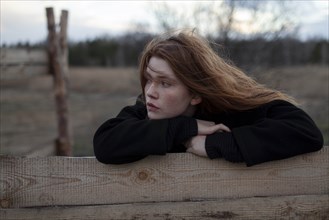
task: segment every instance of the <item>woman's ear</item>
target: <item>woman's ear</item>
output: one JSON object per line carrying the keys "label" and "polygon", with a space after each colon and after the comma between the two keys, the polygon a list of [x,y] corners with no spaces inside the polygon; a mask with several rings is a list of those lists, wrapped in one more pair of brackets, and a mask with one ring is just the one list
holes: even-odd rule
{"label": "woman's ear", "polygon": [[198,95],[194,95],[191,100],[190,104],[192,105],[196,105],[202,102],[202,98]]}

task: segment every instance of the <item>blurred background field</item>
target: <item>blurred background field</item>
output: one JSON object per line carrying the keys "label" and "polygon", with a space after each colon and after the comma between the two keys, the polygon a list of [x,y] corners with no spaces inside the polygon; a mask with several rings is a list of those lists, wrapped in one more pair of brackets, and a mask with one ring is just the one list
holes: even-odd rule
{"label": "blurred background field", "polygon": [[[122,107],[134,103],[136,97],[140,92],[137,68],[129,68],[71,67],[70,72],[69,95],[70,117],[73,129],[74,141],[73,151],[75,156],[93,156],[92,141],[93,135],[98,126],[106,120],[117,115]],[[52,76],[42,75],[41,76],[23,77],[12,79],[1,79],[1,107],[0,111],[1,117],[1,154],[23,155],[28,154],[31,149],[41,148],[47,145],[52,145],[57,133],[54,104]],[[320,128],[325,138],[325,144],[328,145],[328,79],[328,66],[313,66],[302,66],[267,69],[256,69],[251,75],[260,82],[274,88],[282,90],[297,98],[303,109],[308,112]]]}

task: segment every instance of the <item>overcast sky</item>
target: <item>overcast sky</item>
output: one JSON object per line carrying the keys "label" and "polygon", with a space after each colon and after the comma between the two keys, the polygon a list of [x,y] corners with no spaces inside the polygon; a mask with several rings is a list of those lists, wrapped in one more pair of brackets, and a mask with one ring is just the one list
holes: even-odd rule
{"label": "overcast sky", "polygon": [[[106,34],[116,34],[131,30],[134,23],[149,23],[154,31],[155,23],[152,11],[152,4],[157,4],[150,1],[79,1],[75,0],[67,1],[31,1],[23,0],[19,1],[9,0],[1,0],[1,25],[0,27],[1,45],[4,43],[9,44],[28,41],[32,43],[46,39],[46,24],[45,7],[54,7],[56,22],[59,22],[60,11],[64,9],[69,11],[69,20],[68,35],[70,40],[77,41],[83,40]],[[311,37],[319,37],[328,39],[329,13],[329,4],[327,0],[319,0],[315,1],[309,0],[296,0],[301,15],[299,19],[301,24],[299,32],[301,38],[304,39]],[[191,1],[170,1],[171,6],[188,10],[189,6],[194,3]]]}

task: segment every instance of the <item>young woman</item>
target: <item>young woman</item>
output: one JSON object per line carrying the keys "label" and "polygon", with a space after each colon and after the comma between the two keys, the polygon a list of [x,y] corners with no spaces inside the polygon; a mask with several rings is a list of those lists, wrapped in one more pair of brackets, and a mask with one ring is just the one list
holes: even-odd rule
{"label": "young woman", "polygon": [[257,83],[234,66],[226,62],[213,51],[206,40],[198,36],[193,32],[181,32],[158,37],[151,41],[145,48],[142,54],[139,67],[140,79],[143,92],[134,105],[123,108],[117,117],[108,120],[99,127],[94,136],[94,150],[96,158],[102,163],[111,164],[127,163],[139,160],[149,155],[164,155],[171,152],[188,152],[211,159],[222,158],[232,162],[244,162],[249,166],[269,161],[281,159],[321,149],[323,145],[323,138],[321,133],[310,117],[302,110],[295,105],[293,99],[282,93],[265,87]]}

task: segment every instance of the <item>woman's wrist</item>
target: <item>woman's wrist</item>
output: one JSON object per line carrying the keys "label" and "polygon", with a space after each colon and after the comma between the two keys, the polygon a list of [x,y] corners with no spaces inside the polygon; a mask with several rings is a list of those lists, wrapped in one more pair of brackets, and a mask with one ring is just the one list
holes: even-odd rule
{"label": "woman's wrist", "polygon": [[220,149],[220,134],[222,133],[213,133],[215,134],[207,135],[206,137],[205,146],[206,152],[209,158],[211,159],[223,157],[222,156]]}
{"label": "woman's wrist", "polygon": [[172,147],[172,145],[176,145],[180,144],[184,142],[191,137],[196,136],[198,132],[198,128],[197,123],[195,118],[183,116],[177,116],[179,117],[172,118],[168,120],[168,133],[167,131],[168,138],[168,142],[169,146],[167,147]]}

